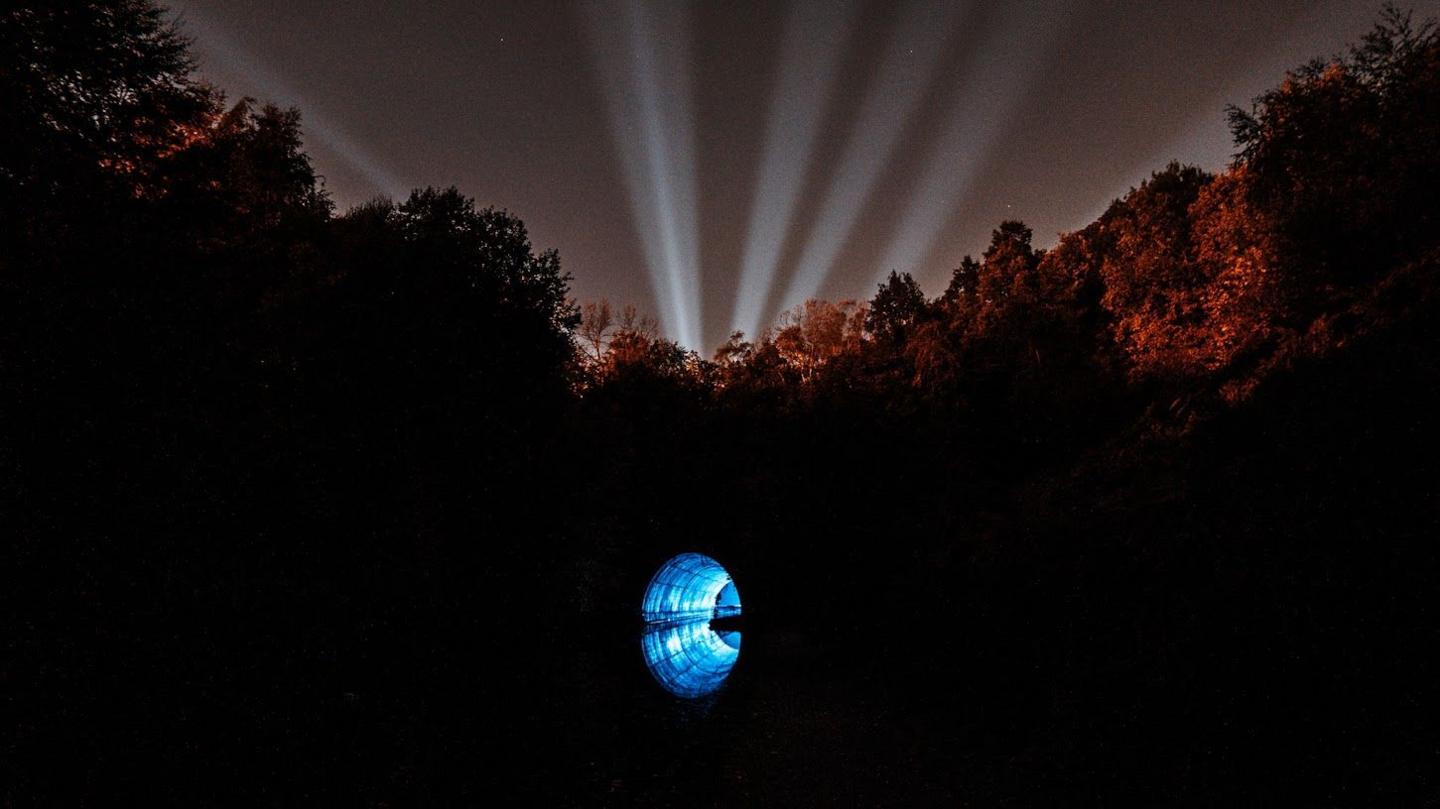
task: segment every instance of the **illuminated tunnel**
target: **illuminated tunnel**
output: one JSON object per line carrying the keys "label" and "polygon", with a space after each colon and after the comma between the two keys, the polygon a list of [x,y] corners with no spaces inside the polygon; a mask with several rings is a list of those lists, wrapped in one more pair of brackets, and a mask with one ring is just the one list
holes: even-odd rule
{"label": "illuminated tunnel", "polygon": [[729,675],[739,657],[740,632],[728,630],[717,631],[709,624],[712,618],[739,615],[741,607],[738,591],[728,571],[712,558],[699,553],[685,553],[670,559],[653,576],[646,590],[642,604],[646,627],[641,639],[642,651],[648,670],[668,692],[683,698],[701,697],[714,692]]}
{"label": "illuminated tunnel", "polygon": [[684,553],[669,559],[653,576],[646,590],[642,604],[642,611],[646,622],[695,620],[738,615],[741,607],[738,592],[728,571],[711,557],[697,553]]}

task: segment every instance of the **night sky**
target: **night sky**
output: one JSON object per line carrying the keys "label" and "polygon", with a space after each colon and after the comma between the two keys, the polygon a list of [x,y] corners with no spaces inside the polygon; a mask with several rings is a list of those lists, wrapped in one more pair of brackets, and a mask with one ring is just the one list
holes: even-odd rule
{"label": "night sky", "polygon": [[[302,109],[309,152],[340,210],[379,194],[402,199],[413,186],[454,184],[481,204],[508,208],[526,221],[536,246],[558,248],[578,299],[633,303],[659,317],[667,334],[706,354],[736,327],[752,332],[804,297],[867,298],[888,269],[910,271],[933,296],[963,255],[982,251],[994,226],[1005,218],[1023,218],[1042,247],[1094,218],[1115,197],[1172,158],[1220,170],[1232,152],[1222,109],[1279,83],[1286,68],[1335,52],[1370,29],[1380,4],[1369,0],[1318,2],[979,3],[954,5],[711,3],[691,6],[446,0],[416,3],[246,2],[171,4],[199,56],[201,73],[233,97],[249,95]],[[1412,4],[1419,17],[1440,14],[1440,0]]]}

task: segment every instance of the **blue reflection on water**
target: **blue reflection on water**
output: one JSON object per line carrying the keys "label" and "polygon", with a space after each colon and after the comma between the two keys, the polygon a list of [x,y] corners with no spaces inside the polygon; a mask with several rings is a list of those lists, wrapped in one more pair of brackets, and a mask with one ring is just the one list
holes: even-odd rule
{"label": "blue reflection on water", "polygon": [[642,610],[646,623],[641,645],[647,667],[659,683],[674,695],[689,698],[705,696],[718,689],[738,660],[741,633],[734,631],[716,631],[710,627],[710,619],[739,615],[742,608],[738,591],[727,570],[712,558],[699,553],[683,553],[667,561],[651,579],[642,603]]}
{"label": "blue reflection on water", "polygon": [[650,624],[642,635],[642,648],[647,666],[657,681],[673,695],[688,698],[704,696],[717,690],[733,668],[739,656],[740,633],[733,631],[718,632],[712,629],[707,618],[670,624]]}

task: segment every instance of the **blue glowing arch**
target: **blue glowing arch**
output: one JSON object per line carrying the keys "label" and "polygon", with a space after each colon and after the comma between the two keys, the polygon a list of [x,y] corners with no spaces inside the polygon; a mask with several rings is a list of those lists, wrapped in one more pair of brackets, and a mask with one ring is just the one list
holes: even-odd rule
{"label": "blue glowing arch", "polygon": [[739,631],[717,631],[710,626],[710,619],[738,615],[741,609],[739,593],[727,570],[712,558],[699,553],[685,553],[670,559],[653,575],[641,604],[646,626],[641,642],[645,662],[655,679],[672,694],[686,698],[700,697],[714,692],[730,673],[739,657],[740,635]]}
{"label": "blue glowing arch", "polygon": [[684,553],[670,559],[652,576],[641,605],[646,622],[687,620],[736,615],[740,614],[740,598],[729,572],[711,557],[697,553]]}

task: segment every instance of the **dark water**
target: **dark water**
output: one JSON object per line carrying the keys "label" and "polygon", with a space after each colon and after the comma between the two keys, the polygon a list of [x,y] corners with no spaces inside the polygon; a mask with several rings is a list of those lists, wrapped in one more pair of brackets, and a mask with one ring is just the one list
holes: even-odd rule
{"label": "dark water", "polygon": [[[976,680],[957,680],[950,639],[922,620],[883,629],[888,621],[838,614],[827,620],[774,615],[762,604],[740,618],[649,626],[636,614],[597,616],[555,633],[556,643],[542,643],[547,669],[537,671],[522,653],[514,662],[531,667],[519,688],[503,693],[518,745],[505,753],[520,757],[496,786],[523,799],[557,804],[738,806],[743,805],[951,805],[976,791],[964,776],[985,759],[986,731],[974,729],[984,709],[973,698]],[[677,683],[656,673],[655,647],[674,653],[675,644],[699,646],[699,677]]]}
{"label": "dark water", "polygon": [[[734,562],[744,615],[669,626],[646,625],[639,602],[657,561],[605,569],[608,575],[484,579],[453,570],[441,597],[425,578],[395,589],[428,597],[411,601],[369,591],[344,600],[278,587],[265,595],[285,609],[242,611],[231,605],[166,612],[163,633],[127,631],[128,614],[97,612],[76,634],[112,638],[102,654],[85,658],[61,699],[26,701],[21,729],[33,754],[13,767],[34,780],[39,760],[68,762],[56,780],[119,796],[120,803],[276,805],[298,795],[311,805],[704,806],[785,805],[1244,805],[1243,796],[1311,797],[1345,779],[1341,759],[1360,762],[1382,790],[1413,795],[1429,788],[1416,765],[1434,760],[1434,662],[1423,650],[1434,633],[1418,598],[1385,607],[1341,589],[1278,601],[1270,588],[1185,586],[1199,562],[1138,576],[1119,553],[1089,563],[1114,575],[1081,583],[1069,572],[1036,582],[1033,565],[955,564],[938,576],[924,557],[888,581],[877,563],[786,566]],[[648,637],[666,649],[690,640],[718,654],[702,687],[669,688],[646,652]],[[1345,624],[1351,614],[1382,614],[1385,622]],[[1297,633],[1293,604],[1316,629]]]}
{"label": "dark water", "polygon": [[[339,616],[302,608],[230,626],[200,614],[186,635],[121,639],[73,690],[88,697],[57,712],[37,703],[22,730],[54,760],[75,761],[72,779],[142,803],[273,805],[302,794],[310,804],[571,806],[920,805],[1175,805],[1258,791],[1274,798],[1321,783],[1334,768],[1314,757],[1351,738],[1366,742],[1343,753],[1368,758],[1396,789],[1421,782],[1401,754],[1432,736],[1420,697],[1433,693],[1434,671],[1401,656],[1419,635],[1343,638],[1308,651],[1294,643],[1274,653],[1283,626],[1263,633],[1258,606],[1223,593],[1205,607],[1203,627],[1179,634],[1180,622],[1132,598],[1062,610],[1041,595],[1066,590],[917,578],[908,602],[892,587],[884,599],[830,602],[807,612],[798,599],[781,604],[760,575],[742,576],[746,613],[677,631],[647,626],[637,609],[641,582],[616,588],[613,610],[572,608],[573,583],[560,580],[529,601],[482,602],[492,591],[469,587],[474,603],[404,608],[378,596]],[[644,649],[649,635],[698,639],[737,651],[714,687],[677,693],[657,677]],[[1356,647],[1390,654],[1352,655]],[[942,611],[941,597],[962,605]]]}
{"label": "dark water", "polygon": [[872,663],[862,645],[835,649],[814,636],[781,629],[751,628],[727,634],[744,635],[743,652],[737,650],[723,676],[676,688],[657,677],[646,650],[647,638],[682,637],[731,649],[708,625],[692,624],[673,629],[592,635],[613,641],[608,649],[591,644],[588,657],[575,668],[567,707],[553,714],[557,734],[566,736],[564,749],[583,777],[571,782],[577,770],[558,774],[582,802],[595,797],[659,805],[687,802],[703,805],[738,805],[749,801],[848,802],[867,795],[881,803],[899,795],[928,793],[936,797],[952,794],[940,781],[896,781],[914,744],[897,747],[894,736],[908,732],[889,723],[894,712],[885,707],[886,686],[866,673]]}

